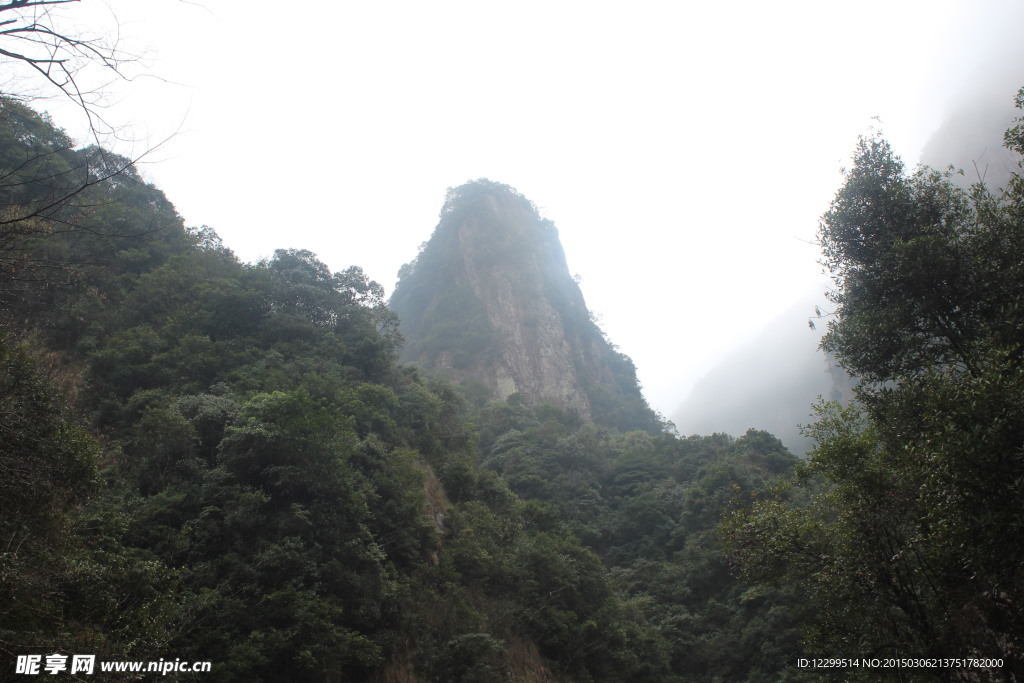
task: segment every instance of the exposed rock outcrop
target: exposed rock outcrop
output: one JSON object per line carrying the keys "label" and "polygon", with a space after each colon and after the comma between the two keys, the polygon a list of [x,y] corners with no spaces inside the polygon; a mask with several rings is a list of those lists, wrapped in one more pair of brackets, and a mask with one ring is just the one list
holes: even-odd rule
{"label": "exposed rock outcrop", "polygon": [[534,205],[510,187],[481,179],[449,191],[436,231],[413,262],[403,267],[390,305],[399,314],[406,342],[402,359],[470,389],[485,392],[488,399],[505,400],[516,393],[527,405],[547,403],[575,409],[582,417],[624,428],[657,428],[658,422],[640,394],[633,363],[605,339],[591,318],[579,287],[570,274],[554,223],[540,217]]}

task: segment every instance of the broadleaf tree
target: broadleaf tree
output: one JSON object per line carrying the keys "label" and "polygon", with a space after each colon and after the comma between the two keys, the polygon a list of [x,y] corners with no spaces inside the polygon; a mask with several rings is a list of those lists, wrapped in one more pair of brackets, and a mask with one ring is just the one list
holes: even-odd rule
{"label": "broadleaf tree", "polygon": [[[925,169],[909,172],[888,143],[878,137],[860,141],[853,166],[820,226],[823,263],[834,277],[835,316],[822,343],[859,382],[853,405],[819,404],[817,422],[807,429],[817,444],[793,483],[734,513],[725,525],[737,571],[750,581],[799,585],[807,593],[808,651],[831,656],[979,657],[1002,659],[1003,666],[974,674],[1010,679],[1024,674],[1024,533],[1024,368],[1021,357],[1024,329],[1024,183],[1017,174],[1005,190],[957,187],[948,174]],[[794,504],[789,494],[795,485],[811,494],[809,503]],[[1020,125],[1007,133],[1008,146],[1022,152]],[[940,675],[949,679],[969,675],[967,670],[946,669]]]}

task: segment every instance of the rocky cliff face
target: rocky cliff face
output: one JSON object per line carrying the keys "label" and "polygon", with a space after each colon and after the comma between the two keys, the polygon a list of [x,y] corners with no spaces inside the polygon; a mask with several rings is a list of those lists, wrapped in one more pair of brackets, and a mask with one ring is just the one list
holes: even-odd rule
{"label": "rocky cliff face", "polygon": [[554,224],[540,217],[531,202],[508,186],[480,179],[449,191],[437,228],[415,261],[403,267],[390,305],[399,314],[406,343],[402,359],[449,380],[485,391],[489,399],[504,400],[516,394],[528,405],[547,403],[576,409],[582,417],[624,428],[656,428],[657,421],[641,396],[632,363],[609,344],[591,318],[580,289],[570,275]]}

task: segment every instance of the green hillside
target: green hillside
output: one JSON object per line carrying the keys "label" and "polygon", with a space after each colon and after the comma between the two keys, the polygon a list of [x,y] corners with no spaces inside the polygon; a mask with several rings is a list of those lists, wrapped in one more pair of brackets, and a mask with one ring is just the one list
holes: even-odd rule
{"label": "green hillside", "polygon": [[[823,344],[858,384],[852,404],[819,404],[808,460],[800,461],[769,433],[679,437],[643,403],[632,365],[595,327],[567,270],[554,227],[509,187],[481,180],[451,192],[434,238],[406,269],[389,309],[382,288],[356,266],[335,272],[309,251],[288,249],[258,263],[241,263],[211,228],[186,227],[169,200],[123,159],[96,147],[78,149],[48,118],[9,98],[0,101],[0,674],[11,679],[19,656],[95,654],[98,660],[211,662],[211,673],[174,673],[181,681],[822,681],[816,658],[849,658],[827,672],[837,680],[1017,680],[1024,675],[1024,489],[1024,180],[1015,175],[1005,193],[959,189],[945,173],[907,171],[882,138],[864,139],[820,230],[824,265],[833,275],[835,312]],[[1008,148],[1024,154],[1024,123],[1007,133]],[[96,670],[92,680],[126,680],[125,674]],[[897,663],[887,671],[864,664],[874,659]],[[526,341],[509,346],[509,329]]]}
{"label": "green hillside", "polygon": [[792,469],[795,460],[768,434],[681,439],[658,431],[621,432],[558,405],[525,405],[517,394],[503,401],[466,401],[459,389],[399,365],[398,319],[358,266],[334,273],[310,252],[284,249],[262,263],[241,264],[210,228],[187,229],[165,197],[130,168],[94,183],[93,150],[76,150],[46,119],[16,102],[3,101],[0,134],[5,225],[0,443],[3,609],[0,613],[0,645],[8,674],[19,654],[94,653],[101,660],[210,660],[217,681],[338,680],[695,680],[713,676],[773,679],[795,652],[797,632],[785,615],[793,598],[784,590],[751,595],[729,572],[714,527],[730,502]]}

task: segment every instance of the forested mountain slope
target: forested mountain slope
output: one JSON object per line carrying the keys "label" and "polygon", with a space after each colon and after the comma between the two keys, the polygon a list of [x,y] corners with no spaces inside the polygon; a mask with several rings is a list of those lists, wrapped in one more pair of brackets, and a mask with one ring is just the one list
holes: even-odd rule
{"label": "forested mountain slope", "polygon": [[[787,615],[796,598],[784,589],[749,594],[728,572],[715,529],[723,509],[792,468],[794,458],[769,434],[681,439],[655,429],[625,433],[602,423],[594,402],[590,421],[572,406],[527,402],[519,391],[503,400],[465,400],[458,389],[395,362],[402,342],[395,314],[383,304],[381,288],[356,267],[335,273],[308,251],[282,250],[259,264],[241,264],[209,228],[186,229],[169,201],[122,160],[96,149],[78,150],[40,114],[6,99],[0,103],[0,201],[3,207],[0,354],[0,535],[0,650],[5,678],[20,654],[96,654],[99,660],[211,661],[213,674],[178,674],[178,680],[279,681],[706,680],[709,676],[771,680],[791,662],[799,632]],[[624,394],[652,420],[628,371]],[[95,680],[124,678],[96,670]]]}
{"label": "forested mountain slope", "polygon": [[[281,250],[260,263],[242,264],[210,228],[186,228],[167,198],[121,159],[96,148],[78,149],[42,115],[6,98],[0,102],[0,669],[9,678],[19,655],[96,654],[99,661],[210,661],[211,674],[178,673],[177,680],[260,681],[595,681],[820,680],[820,671],[798,667],[799,658],[843,656],[947,663],[903,666],[895,675],[912,680],[1018,680],[1024,673],[1021,613],[1024,456],[1024,273],[1024,181],[1014,175],[1005,193],[960,189],[940,172],[908,172],[883,139],[865,139],[822,225],[823,262],[833,275],[835,312],[823,345],[858,383],[854,403],[820,405],[811,432],[816,445],[803,465],[770,433],[678,437],[653,425],[629,371],[616,403],[602,404],[583,381],[582,404],[530,392],[491,393],[469,383],[457,386],[400,363],[400,320],[358,266],[335,272],[306,250]],[[425,300],[424,317],[458,287],[406,291]],[[513,239],[491,254],[499,274],[521,253]],[[481,341],[463,349],[467,369],[495,350]],[[502,186],[462,187],[487,205],[494,190],[524,202]],[[848,668],[831,672],[848,679],[878,679],[877,669]],[[403,282],[446,253],[425,250]],[[1010,149],[1024,153],[1024,123],[1006,134]],[[420,341],[440,343],[452,335],[437,323]],[[422,358],[456,358],[453,346]],[[94,680],[124,680],[97,669]],[[433,271],[441,281],[460,269]]]}

